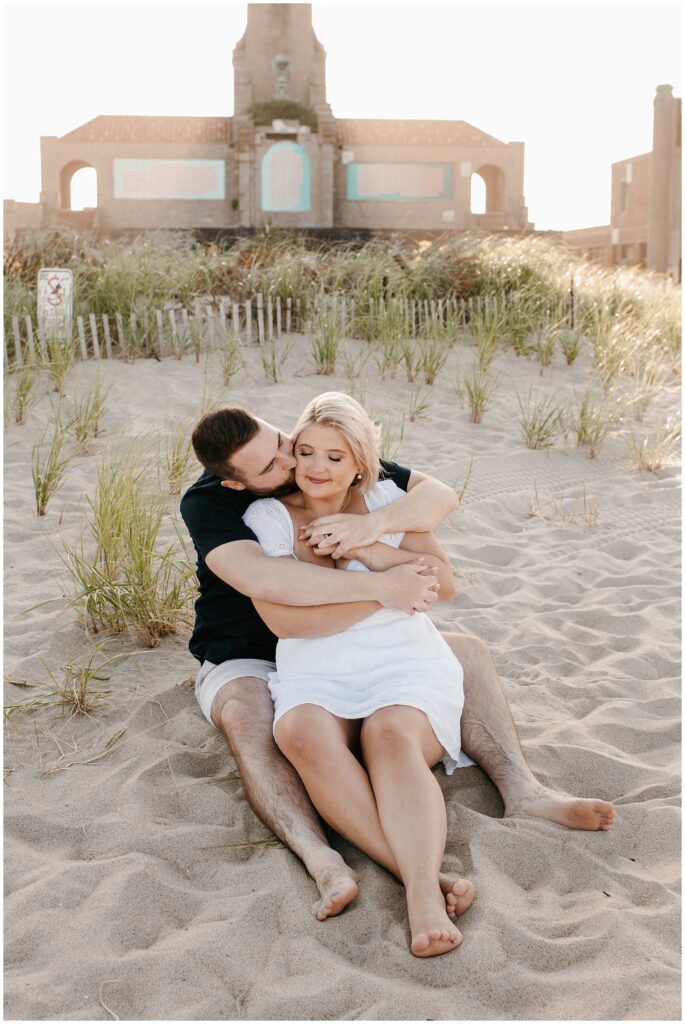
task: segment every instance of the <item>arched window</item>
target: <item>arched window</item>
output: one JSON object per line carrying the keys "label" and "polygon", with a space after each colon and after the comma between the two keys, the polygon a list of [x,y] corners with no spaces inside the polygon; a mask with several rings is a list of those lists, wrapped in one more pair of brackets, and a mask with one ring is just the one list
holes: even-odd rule
{"label": "arched window", "polygon": [[60,203],[61,209],[75,211],[97,207],[97,172],[93,167],[82,161],[73,161],[62,169],[60,177]]}
{"label": "arched window", "polygon": [[301,146],[291,141],[284,141],[275,144],[269,148],[262,161],[262,210],[271,212],[306,212],[311,210],[311,177],[309,157]]}
{"label": "arched window", "polygon": [[71,180],[71,209],[75,211],[87,208],[95,208],[97,204],[97,171],[91,167],[85,167],[75,172]]}
{"label": "arched window", "polygon": [[484,180],[478,173],[474,173],[471,177],[470,210],[472,214],[483,214],[486,210],[486,185]]}

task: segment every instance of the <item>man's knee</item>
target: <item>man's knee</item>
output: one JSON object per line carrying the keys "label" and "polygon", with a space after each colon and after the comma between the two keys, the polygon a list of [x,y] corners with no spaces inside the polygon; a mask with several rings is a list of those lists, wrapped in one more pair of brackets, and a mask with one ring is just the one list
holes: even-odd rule
{"label": "man's knee", "polygon": [[273,715],[273,706],[266,683],[259,678],[245,677],[230,681],[222,688],[214,699],[211,712],[213,721],[223,733],[233,748],[246,743],[255,742],[263,744],[272,742]]}
{"label": "man's knee", "polygon": [[448,633],[442,633],[443,637],[450,648],[465,669],[469,666],[482,663],[484,659],[490,660],[491,656],[488,646],[478,637],[466,634]]}

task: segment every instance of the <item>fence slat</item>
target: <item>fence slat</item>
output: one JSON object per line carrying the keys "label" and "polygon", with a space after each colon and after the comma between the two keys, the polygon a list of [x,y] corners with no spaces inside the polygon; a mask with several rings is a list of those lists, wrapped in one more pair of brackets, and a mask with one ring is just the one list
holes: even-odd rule
{"label": "fence slat", "polygon": [[286,301],[286,335],[289,335],[291,333],[292,313],[292,298],[289,296]]}
{"label": "fence slat", "polygon": [[257,310],[258,332],[259,345],[263,345],[265,340],[264,323],[263,295],[260,293],[256,296],[257,302]]}
{"label": "fence slat", "polygon": [[178,329],[174,309],[170,309],[168,312],[169,319],[172,332],[172,344],[174,355],[178,358],[179,347],[178,334]]}
{"label": "fence slat", "polygon": [[83,317],[79,315],[77,318],[77,324],[79,339],[81,355],[83,361],[87,361],[88,356],[87,347]]}
{"label": "fence slat", "polygon": [[279,340],[282,336],[282,321],[281,300],[280,296],[276,296],[276,333]]}
{"label": "fence slat", "polygon": [[28,358],[33,365],[36,361],[36,353],[34,344],[33,327],[31,316],[27,313],[24,318],[26,338],[28,353]]}
{"label": "fence slat", "polygon": [[227,336],[227,317],[226,304],[224,299],[221,299],[219,305],[219,317],[223,339],[225,340]]}
{"label": "fence slat", "polygon": [[112,345],[109,318],[107,314],[103,314],[102,317],[105,351],[105,356],[108,360],[112,358]]}
{"label": "fence slat", "polygon": [[[18,316],[12,316],[12,326],[15,348],[15,360],[18,366],[23,366],[23,358],[21,348],[19,321]],[[6,343],[5,340],[5,363],[7,363]]]}
{"label": "fence slat", "polygon": [[156,310],[155,313],[157,328],[157,332],[158,352],[160,359],[164,357],[164,350],[165,346],[164,341],[164,333],[163,314],[161,310]]}
{"label": "fence slat", "polygon": [[190,320],[188,311],[185,307],[181,309],[182,333],[182,345],[181,354],[188,344],[190,332]]}
{"label": "fence slat", "polygon": [[126,353],[126,344],[122,314],[116,312],[115,317],[117,328],[117,334],[120,351],[125,357]]}
{"label": "fence slat", "polygon": [[131,354],[135,360],[136,341],[137,331],[137,319],[135,313],[131,313],[129,320],[131,332]]}
{"label": "fence slat", "polygon": [[234,302],[232,305],[232,324],[233,334],[236,341],[240,342],[240,308],[238,303]]}
{"label": "fence slat", "polygon": [[95,359],[100,359],[100,350],[97,329],[96,319],[95,315],[91,313],[89,316],[89,321],[93,346],[93,350]]}
{"label": "fence slat", "polygon": [[246,312],[246,338],[248,346],[252,344],[252,304],[250,299],[248,299],[245,304]]}
{"label": "fence slat", "polygon": [[271,298],[269,295],[267,298],[267,335],[269,342],[273,342],[273,307]]}

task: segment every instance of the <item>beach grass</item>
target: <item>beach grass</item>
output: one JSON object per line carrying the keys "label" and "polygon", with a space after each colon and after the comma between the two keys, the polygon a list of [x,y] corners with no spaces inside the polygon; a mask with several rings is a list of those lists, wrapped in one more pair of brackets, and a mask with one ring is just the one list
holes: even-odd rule
{"label": "beach grass", "polygon": [[52,420],[52,434],[47,452],[43,455],[41,450],[44,446],[44,441],[49,425],[40,441],[32,447],[32,475],[34,487],[36,511],[37,515],[45,516],[50,500],[61,484],[67,469],[74,457],[74,452],[66,448],[67,438],[65,427],[58,415]]}
{"label": "beach grass", "polygon": [[[194,593],[194,566],[188,557],[174,520],[170,521],[160,496],[153,485],[156,477],[142,442],[122,451],[105,453],[99,461],[95,489],[81,539],[74,545],[63,544],[62,560],[68,573],[65,596],[85,626],[94,632],[119,633],[129,630],[147,647],[156,647],[164,636],[174,635],[189,624]],[[172,540],[163,540],[163,534],[169,534],[171,528]],[[95,545],[85,543],[88,534]]]}
{"label": "beach grass", "polygon": [[65,429],[74,439],[82,452],[90,453],[92,449],[92,444],[98,435],[108,392],[104,392],[99,374],[92,387],[84,393],[80,394],[73,398],[66,396],[66,418]]}
{"label": "beach grass", "polygon": [[557,439],[563,435],[565,427],[565,410],[556,397],[551,394],[538,398],[534,394],[530,388],[523,398],[517,391],[517,397],[521,415],[520,428],[527,447],[531,449],[542,449],[552,447]]}
{"label": "beach grass", "polygon": [[658,422],[654,428],[642,434],[631,432],[628,438],[628,447],[631,459],[636,470],[643,472],[655,472],[663,468],[671,452],[681,439],[682,431],[681,424],[672,420],[668,420],[664,422]]}
{"label": "beach grass", "polygon": [[469,373],[465,373],[458,389],[458,394],[464,397],[470,410],[470,421],[476,424],[481,423],[483,414],[490,406],[494,392],[497,386],[497,381],[476,365]]}
{"label": "beach grass", "polygon": [[35,375],[30,367],[25,366],[17,369],[11,377],[12,385],[8,405],[8,409],[16,424],[20,425],[26,422],[28,411],[36,402],[38,398]]}

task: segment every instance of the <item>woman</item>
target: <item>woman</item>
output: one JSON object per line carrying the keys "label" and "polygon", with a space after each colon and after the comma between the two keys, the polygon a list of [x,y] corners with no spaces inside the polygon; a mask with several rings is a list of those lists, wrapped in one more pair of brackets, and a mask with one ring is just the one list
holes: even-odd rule
{"label": "woman", "polygon": [[[315,807],[328,824],[403,881],[406,891],[413,954],[430,957],[456,948],[462,938],[448,914],[439,875],[445,845],[446,813],[441,790],[430,769],[441,760],[450,774],[459,763],[471,763],[460,751],[460,719],[463,702],[463,674],[461,666],[427,616],[381,609],[343,632],[319,639],[279,639],[276,655],[277,671],[268,682],[275,706],[274,735],[277,745],[298,771]],[[297,492],[282,499],[264,498],[253,503],[243,517],[268,555],[306,559],[349,571],[377,571],[427,555],[445,598],[455,592],[447,554],[431,534],[389,534],[348,561],[317,556],[299,536],[301,527],[322,516],[342,512],[364,514],[399,498],[403,493],[392,480],[379,481],[378,432],[361,406],[347,395],[331,392],[310,401],[294,430]],[[279,607],[255,601],[259,614],[279,636]],[[468,887],[462,907],[469,903],[474,893],[470,882]],[[368,774],[354,754],[360,748]]]}

